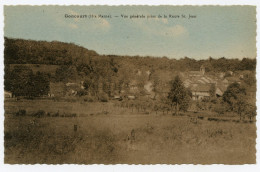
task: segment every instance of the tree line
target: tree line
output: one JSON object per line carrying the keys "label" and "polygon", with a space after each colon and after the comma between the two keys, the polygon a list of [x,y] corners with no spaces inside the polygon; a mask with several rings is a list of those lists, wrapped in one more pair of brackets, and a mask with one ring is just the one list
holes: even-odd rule
{"label": "tree line", "polygon": [[49,42],[45,41],[39,41],[5,38],[4,61],[5,64],[40,64],[63,65],[71,65],[76,66],[79,72],[88,73],[94,70],[92,66],[96,67],[98,63],[103,63],[104,60],[109,62],[104,70],[111,69],[116,72],[122,67],[126,68],[126,70],[132,67],[147,68],[157,70],[159,69],[184,71],[187,70],[198,70],[202,63],[206,68],[207,72],[219,72],[243,70],[255,70],[256,64],[256,59],[245,58],[241,60],[237,59],[228,59],[224,57],[215,59],[211,57],[204,60],[197,60],[187,57],[182,58],[178,60],[165,57],[159,58],[147,56],[148,57],[132,56],[104,55],[100,55],[93,51],[71,43],[64,43],[56,41]]}

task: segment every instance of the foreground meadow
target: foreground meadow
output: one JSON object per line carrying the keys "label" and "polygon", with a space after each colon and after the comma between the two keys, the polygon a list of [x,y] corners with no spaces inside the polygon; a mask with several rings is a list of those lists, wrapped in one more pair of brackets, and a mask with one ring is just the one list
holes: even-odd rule
{"label": "foreground meadow", "polygon": [[[5,163],[14,164],[34,164],[38,163],[55,164],[67,163],[86,164],[116,164],[120,163],[129,164],[185,164],[189,163],[196,164],[252,164],[256,163],[255,150],[256,128],[255,123],[212,121],[207,120],[207,118],[194,119],[187,116],[176,116],[151,113],[150,114],[133,112],[129,109],[114,107],[112,103],[90,103],[68,102],[40,101],[10,101],[5,103]],[[13,114],[22,108],[29,114],[42,109],[46,112],[63,114],[68,113],[75,113],[76,117],[54,117],[48,116],[38,117],[34,117],[30,115],[19,116]]]}

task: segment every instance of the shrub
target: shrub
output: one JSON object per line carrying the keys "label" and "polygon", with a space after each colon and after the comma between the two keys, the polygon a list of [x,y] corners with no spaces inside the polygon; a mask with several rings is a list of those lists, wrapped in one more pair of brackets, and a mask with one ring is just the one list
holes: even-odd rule
{"label": "shrub", "polygon": [[38,117],[39,118],[44,116],[45,115],[45,111],[44,110],[40,110],[38,111],[31,116]]}
{"label": "shrub", "polygon": [[26,110],[22,109],[23,110],[19,110],[18,113],[17,111],[15,115],[18,116],[25,116],[26,114]]}
{"label": "shrub", "polygon": [[202,116],[198,116],[198,120],[199,119],[203,120],[205,118]]}
{"label": "shrub", "polygon": [[211,103],[216,104],[217,102],[217,98],[211,98],[210,101]]}
{"label": "shrub", "polygon": [[87,91],[85,90],[79,90],[77,93],[78,96],[83,96],[87,95]]}
{"label": "shrub", "polygon": [[86,102],[93,102],[94,100],[95,99],[91,96],[84,96],[84,99],[82,99]]}
{"label": "shrub", "polygon": [[62,115],[62,117],[76,117],[78,115],[75,113],[69,113]]}
{"label": "shrub", "polygon": [[220,115],[220,114],[224,114],[226,110],[225,108],[226,107],[221,104],[216,104],[214,108],[214,111]]}
{"label": "shrub", "polygon": [[100,93],[98,96],[99,101],[104,102],[108,102],[108,95],[104,93]]}

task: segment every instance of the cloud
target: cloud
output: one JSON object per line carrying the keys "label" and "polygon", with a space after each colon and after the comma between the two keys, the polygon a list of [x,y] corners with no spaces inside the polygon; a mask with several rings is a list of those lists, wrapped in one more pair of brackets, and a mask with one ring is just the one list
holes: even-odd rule
{"label": "cloud", "polygon": [[161,19],[164,24],[168,24],[168,19],[164,18],[162,19]]}
{"label": "cloud", "polygon": [[144,32],[151,35],[156,35],[170,37],[176,37],[188,35],[188,30],[183,26],[179,24],[175,25],[170,25],[168,21],[168,19],[162,18],[157,18],[153,19],[150,19],[145,21],[141,20],[133,20],[133,25],[138,28],[142,30]]}
{"label": "cloud", "polygon": [[157,22],[163,23],[164,24],[168,24],[168,19],[166,18],[153,18],[155,19],[150,19],[148,20],[153,20]]}
{"label": "cloud", "polygon": [[78,27],[78,25],[73,23],[68,24],[69,27],[73,29],[77,29]]}
{"label": "cloud", "polygon": [[176,26],[166,27],[160,31],[161,36],[162,35],[169,36],[174,36],[172,37],[183,35],[188,33],[185,27],[184,27],[180,25],[174,25]]}
{"label": "cloud", "polygon": [[[80,15],[80,14],[72,10],[71,11],[70,9],[68,14],[76,16]],[[74,18],[73,20],[76,22],[80,21],[79,20],[79,18]]]}
{"label": "cloud", "polygon": [[108,31],[111,27],[110,23],[105,19],[99,18],[100,19],[96,19],[88,21],[87,26],[84,28],[88,31],[104,31],[104,32]]}
{"label": "cloud", "polygon": [[103,27],[110,28],[110,24],[107,20],[103,19],[101,19],[100,23],[101,27]]}

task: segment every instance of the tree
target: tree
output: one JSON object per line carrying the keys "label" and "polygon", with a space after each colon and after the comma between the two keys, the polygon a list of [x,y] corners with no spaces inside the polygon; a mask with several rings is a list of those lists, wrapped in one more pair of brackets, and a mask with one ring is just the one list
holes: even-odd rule
{"label": "tree", "polygon": [[33,90],[34,88],[31,83],[33,77],[33,73],[31,69],[29,67],[23,66],[15,66],[11,73],[10,77],[11,93],[12,91],[15,96],[31,96],[29,95]]}
{"label": "tree", "polygon": [[11,91],[12,89],[12,81],[11,72],[10,65],[5,65],[4,72],[4,90]]}
{"label": "tree", "polygon": [[60,82],[61,81],[65,82],[69,80],[70,79],[75,79],[77,77],[77,73],[76,68],[69,65],[62,65],[56,69],[55,76],[56,81]]}
{"label": "tree", "polygon": [[47,74],[42,73],[38,72],[34,75],[32,71],[33,70],[28,67],[24,66],[15,66],[11,73],[5,78],[8,82],[8,84],[4,87],[6,87],[16,96],[35,97],[45,95],[47,95],[50,89],[49,84],[50,86],[49,78]]}
{"label": "tree", "polygon": [[36,74],[32,76],[32,81],[31,81],[34,88],[35,92],[32,92],[32,96],[36,96],[47,95],[50,90],[50,82],[47,74],[39,72],[36,73]]}
{"label": "tree", "polygon": [[246,104],[244,112],[247,117],[249,118],[250,122],[252,122],[252,120],[256,115],[256,106],[251,104]]}
{"label": "tree", "polygon": [[90,78],[86,78],[84,82],[83,83],[84,88],[88,91],[89,91],[89,89],[91,86],[92,82]]}
{"label": "tree", "polygon": [[243,110],[244,111],[247,100],[246,102],[246,93],[245,88],[241,87],[237,82],[230,84],[225,92],[224,91],[223,97],[223,101],[227,103],[232,111],[237,112],[241,120],[242,114]]}
{"label": "tree", "polygon": [[215,99],[216,93],[216,88],[215,84],[211,84],[210,87],[210,91],[209,89],[210,95],[213,99],[214,97]]}
{"label": "tree", "polygon": [[171,89],[168,95],[168,99],[170,100],[171,104],[175,106],[175,114],[178,115],[179,111],[179,109],[186,111],[188,107],[190,102],[188,101],[190,98],[188,91],[185,88],[182,81],[181,80],[179,76],[176,76],[174,80],[171,84]]}

